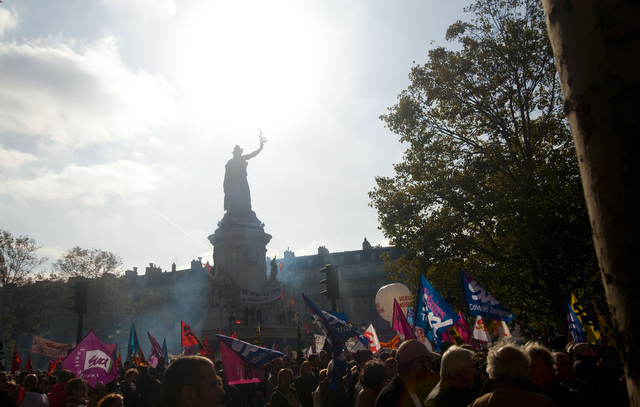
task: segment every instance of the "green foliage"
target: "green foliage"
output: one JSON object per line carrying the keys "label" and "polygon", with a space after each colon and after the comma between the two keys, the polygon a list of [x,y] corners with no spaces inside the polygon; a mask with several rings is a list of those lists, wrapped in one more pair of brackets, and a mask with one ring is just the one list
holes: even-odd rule
{"label": "green foliage", "polygon": [[120,267],[123,264],[121,258],[117,255],[106,251],[94,248],[89,250],[76,246],[63,254],[52,266],[57,278],[81,277],[90,278],[97,278],[103,276],[106,272],[117,276],[122,274]]}
{"label": "green foliage", "polygon": [[403,162],[395,165],[396,177],[376,177],[377,186],[370,194],[372,205],[377,209],[382,230],[393,244],[407,248],[407,254],[390,267],[392,271],[404,273],[415,289],[418,275],[423,273],[445,298],[452,298],[457,308],[464,306],[456,269],[460,266],[522,320],[541,324],[544,319],[555,319],[560,327],[564,318],[564,300],[571,290],[603,293],[571,134],[562,111],[562,100],[551,48],[541,7],[533,0],[492,1],[480,0],[465,10],[473,15],[469,22],[457,22],[447,30],[447,39],[461,44],[460,52],[440,47],[430,50],[428,63],[412,67],[410,86],[399,95],[399,102],[381,119],[408,145]]}

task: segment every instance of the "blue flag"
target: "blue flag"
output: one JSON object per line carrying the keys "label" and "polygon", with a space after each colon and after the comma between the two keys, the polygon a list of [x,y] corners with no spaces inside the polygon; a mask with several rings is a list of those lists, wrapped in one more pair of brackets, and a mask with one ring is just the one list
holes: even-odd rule
{"label": "blue flag", "polygon": [[140,346],[135,327],[134,323],[132,321],[132,326],[130,332],[128,347],[128,353],[126,359],[126,361],[132,361],[131,356],[137,353],[140,348]]}
{"label": "blue flag", "polygon": [[573,337],[573,341],[576,343],[587,342],[586,337],[582,324],[573,310],[570,305],[568,301],[565,301],[566,305],[567,313],[567,317],[568,327]]}
{"label": "blue flag", "polygon": [[355,336],[360,336],[359,332],[354,329],[336,317],[327,312],[320,310],[312,301],[302,294],[303,299],[313,318],[318,322],[331,346],[333,358],[333,367],[329,375],[329,387],[333,390],[338,389],[342,377],[348,366],[344,353],[341,338],[349,339]]}
{"label": "blue flag", "polygon": [[166,338],[164,338],[162,348],[162,353],[165,358],[165,362],[167,366],[169,363],[168,351],[166,343]]}
{"label": "blue flag", "polygon": [[427,338],[435,344],[436,350],[440,350],[442,342],[442,332],[457,322],[460,317],[446,302],[441,296],[426,279],[422,274],[420,281],[418,296],[418,305],[416,322],[416,326],[422,328],[425,332]]}
{"label": "blue flag", "polygon": [[233,338],[220,334],[216,334],[216,337],[230,349],[239,357],[254,368],[257,369],[266,363],[278,358],[285,356],[283,353],[270,349],[261,347]]}
{"label": "blue flag", "polygon": [[459,269],[460,277],[468,309],[469,315],[476,316],[480,316],[484,319],[502,320],[508,323],[514,318],[513,314],[491,295],[461,269]]}

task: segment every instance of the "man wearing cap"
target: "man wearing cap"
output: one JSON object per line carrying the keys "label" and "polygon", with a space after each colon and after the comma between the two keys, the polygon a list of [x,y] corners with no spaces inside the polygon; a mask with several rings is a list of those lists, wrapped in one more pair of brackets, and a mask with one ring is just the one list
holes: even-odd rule
{"label": "man wearing cap", "polygon": [[431,369],[431,361],[439,355],[428,350],[425,345],[416,340],[409,340],[402,343],[398,349],[396,356],[398,374],[383,389],[377,397],[374,407],[389,407],[393,406],[402,407],[422,407],[422,403],[416,393],[417,384],[428,376]]}

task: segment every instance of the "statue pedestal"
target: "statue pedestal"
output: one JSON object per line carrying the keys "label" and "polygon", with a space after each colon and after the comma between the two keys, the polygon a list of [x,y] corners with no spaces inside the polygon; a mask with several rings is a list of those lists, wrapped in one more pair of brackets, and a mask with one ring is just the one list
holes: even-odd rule
{"label": "statue pedestal", "polygon": [[272,236],[264,232],[262,225],[249,218],[244,223],[242,219],[236,219],[220,222],[220,226],[208,239],[214,247],[215,265],[217,272],[223,272],[232,279],[238,289],[237,296],[240,296],[239,289],[245,289],[257,293],[262,293],[267,281],[266,264],[266,247]]}

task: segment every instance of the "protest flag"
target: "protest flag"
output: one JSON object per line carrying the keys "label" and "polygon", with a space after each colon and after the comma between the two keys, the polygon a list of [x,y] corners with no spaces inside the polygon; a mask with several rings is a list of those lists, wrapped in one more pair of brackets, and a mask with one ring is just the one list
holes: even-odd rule
{"label": "protest flag", "polygon": [[31,360],[30,356],[30,352],[25,363],[24,372],[33,373],[34,373],[34,371]]}
{"label": "protest flag", "polygon": [[126,361],[134,362],[135,359],[140,346],[135,327],[135,324],[132,322],[129,338]]}
{"label": "protest flag", "polygon": [[573,337],[573,341],[576,343],[586,342],[586,336],[584,332],[582,324],[574,312],[571,306],[567,300],[566,302],[567,320],[569,331]]}
{"label": "protest flag", "polygon": [[163,339],[162,351],[163,357],[164,355],[166,365],[168,365],[169,362],[168,351],[166,343],[166,338]]}
{"label": "protest flag", "polygon": [[200,341],[192,330],[189,325],[188,325],[183,321],[181,321],[181,347],[188,347],[198,345],[202,346]]}
{"label": "protest flag", "polygon": [[123,368],[123,364],[122,363],[120,350],[118,347],[118,352],[116,362],[116,369],[120,369]]}
{"label": "protest flag", "polygon": [[597,316],[599,324],[600,331],[603,335],[607,336],[609,342],[609,346],[611,346],[617,349],[618,348],[617,343],[614,336],[614,331],[608,323],[604,315],[600,313],[596,305],[595,300],[592,299],[593,303]]}
{"label": "protest flag", "polygon": [[372,323],[369,326],[364,333],[364,336],[368,338],[369,342],[369,346],[368,346],[372,353],[376,353],[377,351],[381,349],[381,344],[378,337],[377,333]]}
{"label": "protest flag", "polygon": [[396,299],[394,297],[394,305],[393,320],[392,329],[398,332],[398,334],[406,339],[415,339],[415,335],[413,334],[411,326],[409,325],[403,312]]}
{"label": "protest flag", "polygon": [[297,329],[297,343],[296,352],[302,351],[304,345],[300,327],[300,324],[298,324]]}
{"label": "protest flag", "polygon": [[382,348],[391,349],[396,349],[398,348],[400,343],[399,336],[397,335],[389,342],[385,343],[381,342],[380,344]]}
{"label": "protest flag", "polygon": [[292,309],[295,305],[295,301],[293,296],[292,296],[290,301],[289,308]]}
{"label": "protest flag", "polygon": [[91,387],[95,387],[98,382],[108,383],[117,377],[118,373],[113,359],[111,353],[103,342],[91,330],[78,344],[62,362],[62,366],[72,372],[76,377],[80,377],[86,380]]}
{"label": "protest flag", "polygon": [[18,353],[17,348],[18,347],[14,347],[14,351],[13,354],[11,371],[12,375],[15,375],[15,372],[21,369],[21,365],[22,361]]}
{"label": "protest flag", "polygon": [[263,347],[261,336],[261,328],[259,325],[258,328],[256,330],[253,341],[253,344],[259,346],[259,347]]}
{"label": "protest flag", "polygon": [[285,356],[284,353],[270,349],[258,346],[227,336],[216,333],[216,337],[220,340],[220,344],[224,344],[246,362],[254,368],[257,369],[266,363],[278,358]]}
{"label": "protest flag", "polygon": [[56,368],[62,361],[61,357],[59,357],[54,361],[50,360],[48,374],[50,377]]}
{"label": "protest flag", "polygon": [[575,295],[571,292],[570,299],[570,305],[573,311],[582,325],[587,341],[593,345],[595,344],[600,336],[599,332],[595,331],[595,324],[578,301]]}
{"label": "protest flag", "polygon": [[[318,323],[326,336],[331,348],[333,360],[332,369],[329,373],[329,388],[333,390],[338,389],[342,377],[348,366],[341,341],[340,337],[345,334],[341,331],[344,326],[354,329],[345,323],[340,324],[338,318],[327,313],[323,313],[312,301],[302,294],[305,304],[313,317]],[[356,335],[351,335],[348,337],[359,336],[356,330]]]}
{"label": "protest flag", "polygon": [[231,385],[253,383],[261,382],[260,373],[248,363],[229,346],[220,339],[220,351],[223,365],[224,377],[227,385]]}
{"label": "protest flag", "polygon": [[488,327],[482,317],[479,314],[476,318],[476,322],[474,328],[473,334],[473,338],[482,342],[492,343],[492,338]]}
{"label": "protest flag", "polygon": [[53,371],[54,367],[54,362],[55,361],[51,360],[49,362],[48,373],[49,377]]}
{"label": "protest flag", "polygon": [[423,274],[421,275],[417,299],[417,313],[415,326],[423,329],[428,340],[434,344],[436,350],[440,350],[442,343],[442,335],[448,328],[456,323],[460,318],[428,281]]}
{"label": "protest flag", "polygon": [[474,316],[481,316],[486,320],[492,319],[497,320],[502,320],[508,323],[513,319],[513,314],[508,310],[497,300],[461,269],[459,269],[460,278],[463,288],[464,294],[468,309],[469,315]]}
{"label": "protest flag", "polygon": [[237,339],[237,335],[235,331],[232,331],[231,336],[233,338]]}
{"label": "protest flag", "polygon": [[209,338],[205,335],[204,341],[202,343],[202,347],[201,345],[200,352],[201,356],[208,357],[213,357],[214,355],[211,349],[208,339]]}
{"label": "protest flag", "polygon": [[466,319],[460,310],[458,312],[459,319],[454,325],[463,342],[468,344],[471,338],[471,331],[469,327]]}

